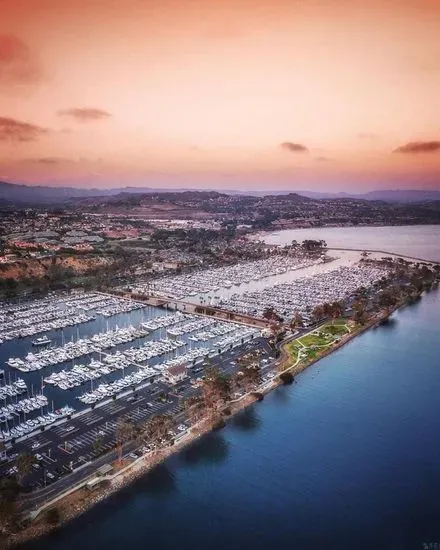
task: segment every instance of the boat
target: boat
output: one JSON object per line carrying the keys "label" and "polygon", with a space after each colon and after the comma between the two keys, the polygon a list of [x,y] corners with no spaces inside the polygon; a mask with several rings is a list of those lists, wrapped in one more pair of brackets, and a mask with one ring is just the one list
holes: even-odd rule
{"label": "boat", "polygon": [[44,337],[40,337],[33,341],[32,342],[33,345],[36,346],[40,346],[47,345],[51,343],[51,339],[50,339],[46,336],[42,336]]}

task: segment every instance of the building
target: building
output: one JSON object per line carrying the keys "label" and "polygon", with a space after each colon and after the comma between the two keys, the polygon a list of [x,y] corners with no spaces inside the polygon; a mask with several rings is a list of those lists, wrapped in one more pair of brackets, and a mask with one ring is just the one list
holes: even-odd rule
{"label": "building", "polygon": [[187,369],[185,365],[174,365],[169,367],[164,370],[164,376],[165,380],[171,384],[175,384],[182,380],[186,378],[187,374]]}

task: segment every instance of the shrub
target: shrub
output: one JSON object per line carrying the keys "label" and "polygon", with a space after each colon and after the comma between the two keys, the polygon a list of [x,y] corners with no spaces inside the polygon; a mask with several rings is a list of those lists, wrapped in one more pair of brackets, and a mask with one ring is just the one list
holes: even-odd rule
{"label": "shrub", "polygon": [[285,372],[281,374],[280,374],[279,378],[285,385],[292,384],[294,380],[294,376],[289,372]]}
{"label": "shrub", "polygon": [[60,521],[60,513],[58,508],[49,508],[45,514],[45,519],[48,524],[53,525],[57,525]]}
{"label": "shrub", "polygon": [[220,419],[218,419],[214,424],[212,429],[216,431],[219,430],[223,429],[226,425],[226,423],[224,419],[222,418]]}
{"label": "shrub", "polygon": [[260,392],[252,392],[252,394],[251,394],[255,399],[259,401],[263,401],[264,397],[264,394]]}

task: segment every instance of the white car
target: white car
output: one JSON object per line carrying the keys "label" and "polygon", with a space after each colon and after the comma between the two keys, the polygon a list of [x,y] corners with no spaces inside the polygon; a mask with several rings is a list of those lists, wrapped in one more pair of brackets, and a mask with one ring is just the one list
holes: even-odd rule
{"label": "white car", "polygon": [[37,449],[40,445],[40,443],[38,442],[34,442],[36,443],[33,443],[31,447],[32,449],[33,450]]}

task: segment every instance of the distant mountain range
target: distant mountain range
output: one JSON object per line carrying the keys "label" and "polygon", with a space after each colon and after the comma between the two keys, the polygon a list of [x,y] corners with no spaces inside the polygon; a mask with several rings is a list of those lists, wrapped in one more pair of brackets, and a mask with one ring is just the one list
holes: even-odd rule
{"label": "distant mountain range", "polygon": [[[76,199],[96,197],[110,197],[122,194],[141,194],[168,193],[214,191],[218,190],[207,190],[183,188],[179,189],[162,189],[147,187],[129,187],[102,189],[94,188],[89,189],[69,187],[31,186],[0,182],[0,206],[27,205],[50,205],[61,204]],[[362,194],[313,192],[315,191],[296,191],[297,194],[314,199],[360,199],[372,201],[380,201],[400,203],[412,203],[434,201],[440,200],[440,191],[418,190],[378,190]],[[260,196],[271,195],[286,195],[293,191],[244,191],[220,190],[224,194],[234,194]]]}
{"label": "distant mountain range", "polygon": [[298,191],[299,194],[312,198],[318,199],[329,198],[348,198],[401,203],[409,203],[433,201],[440,200],[440,191],[420,190],[377,190],[361,194],[342,193],[324,193],[308,191]]}

